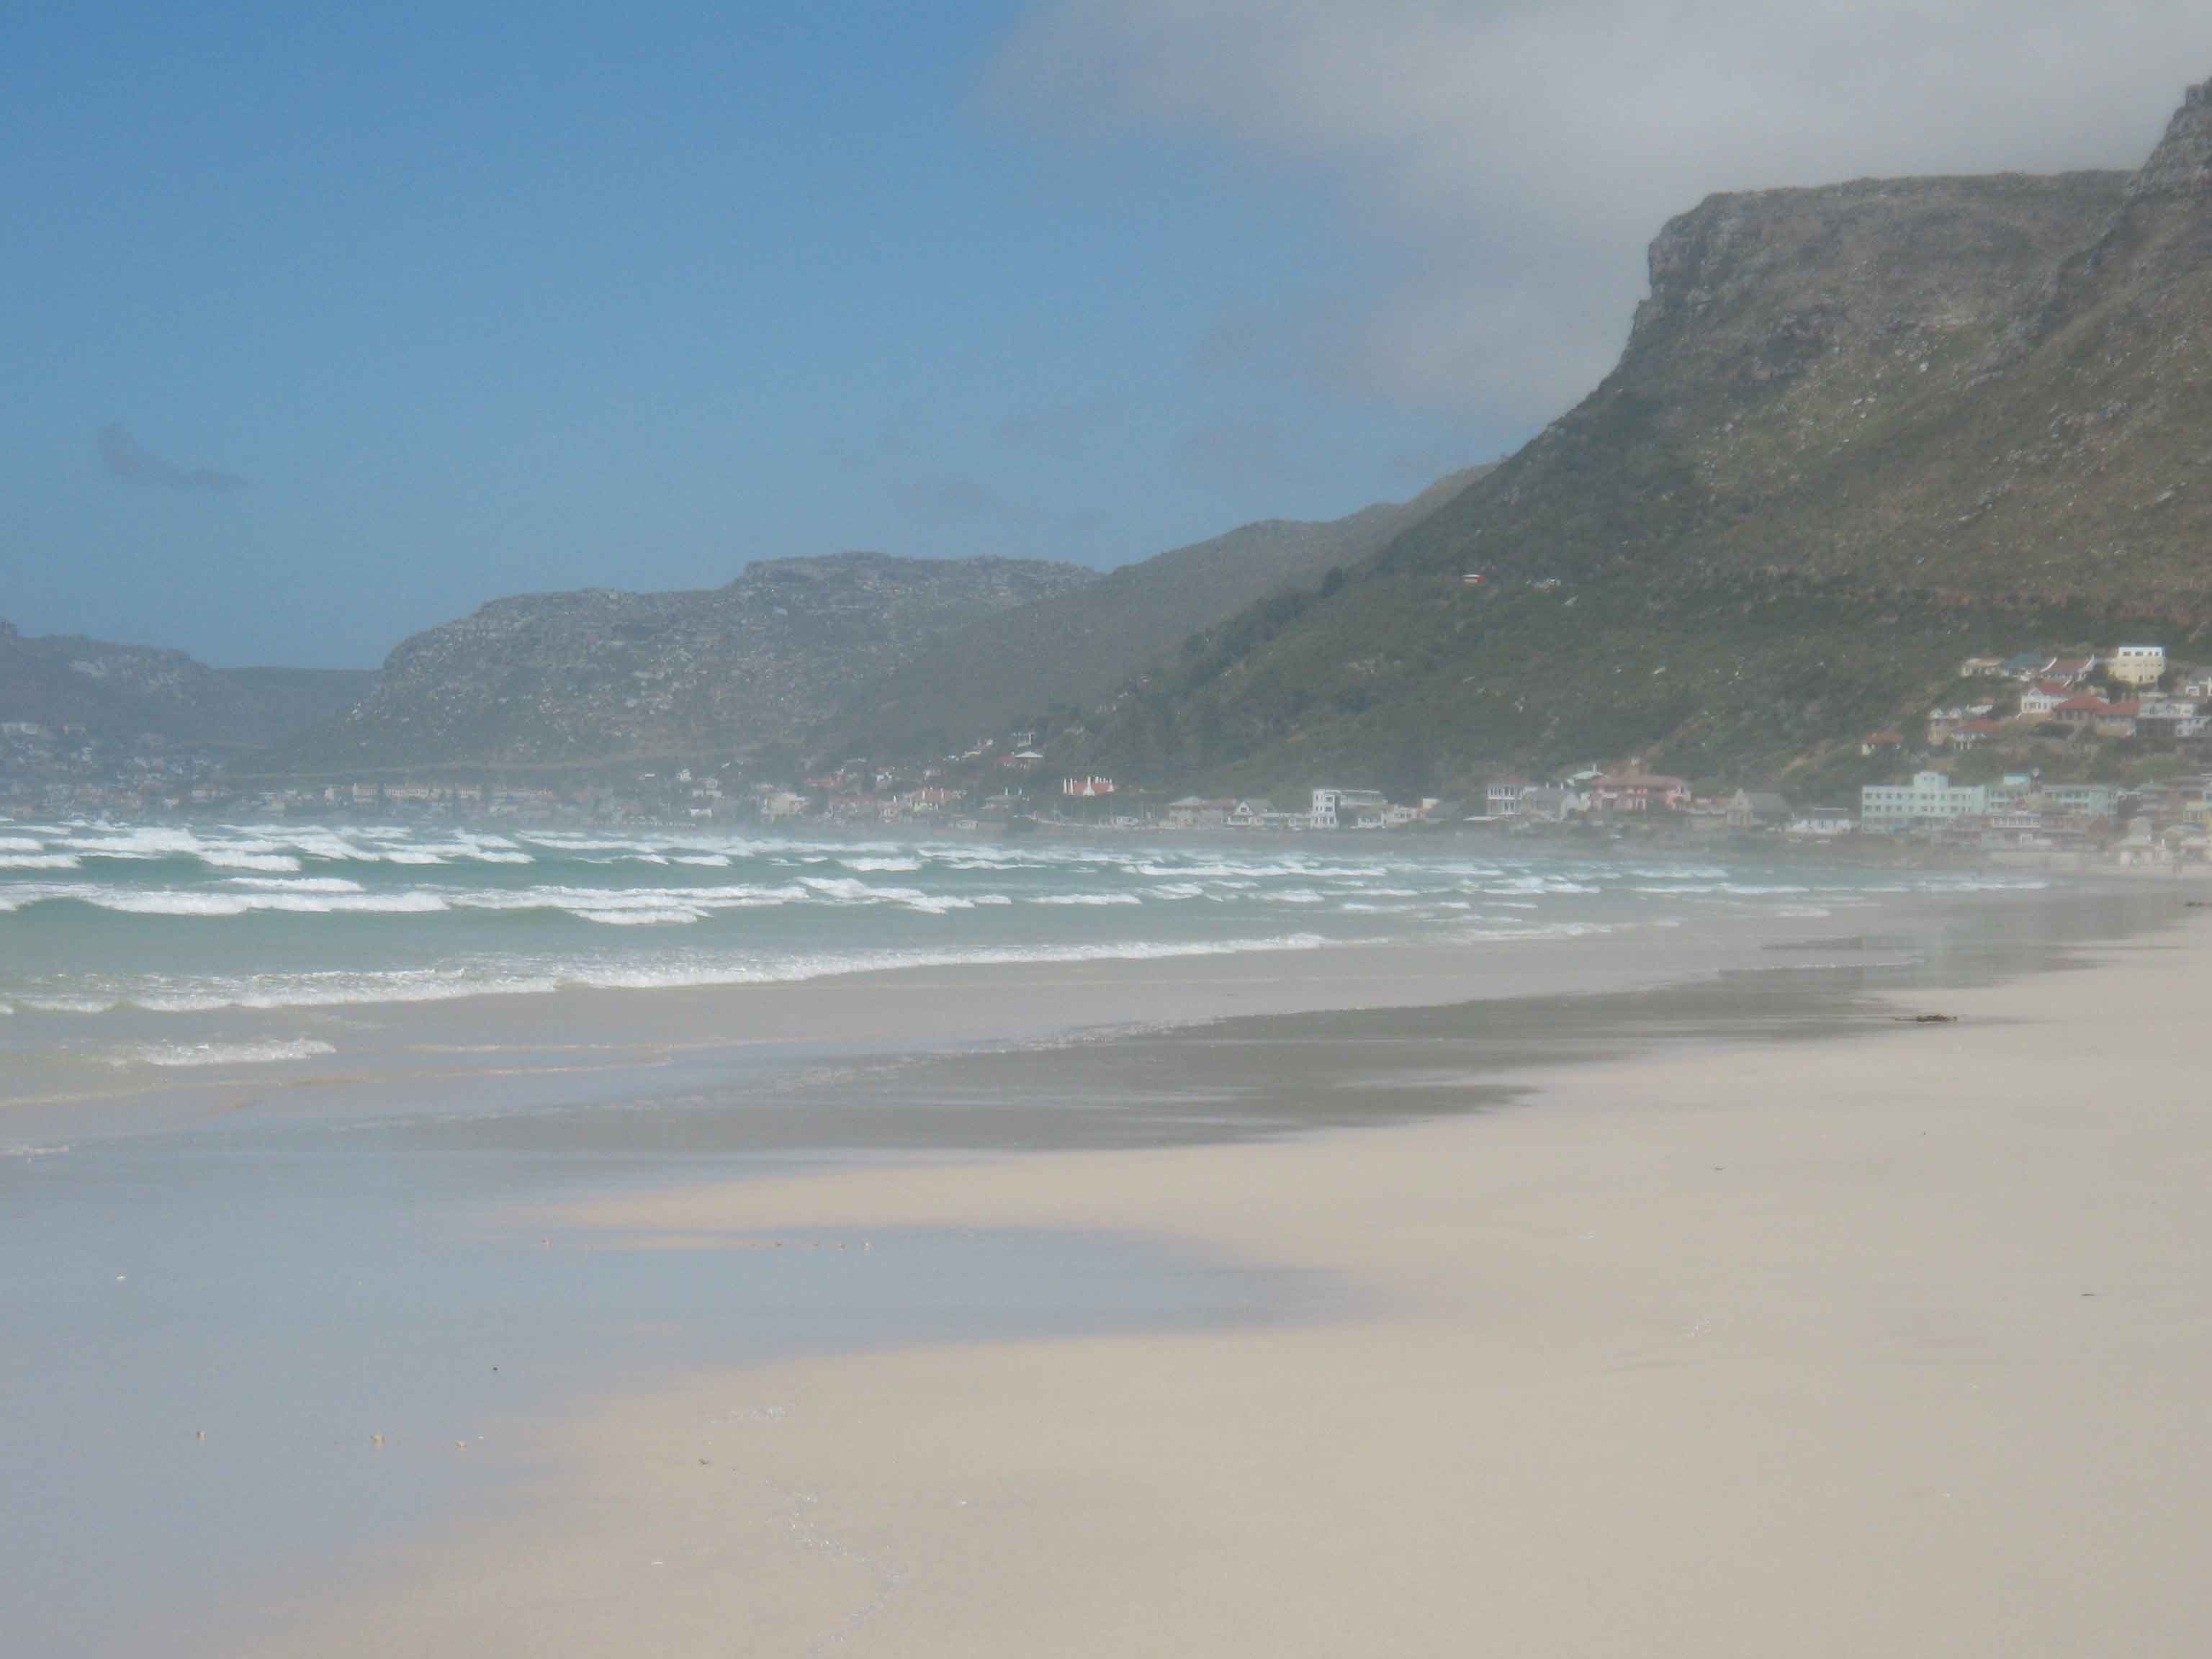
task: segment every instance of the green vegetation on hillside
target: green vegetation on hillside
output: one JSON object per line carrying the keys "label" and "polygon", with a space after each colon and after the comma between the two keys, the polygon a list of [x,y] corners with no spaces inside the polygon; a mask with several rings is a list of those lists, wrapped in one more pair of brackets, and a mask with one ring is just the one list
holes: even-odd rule
{"label": "green vegetation on hillside", "polygon": [[1651,248],[1651,288],[1618,368],[1589,398],[1507,461],[1395,540],[1336,592],[1273,599],[1191,641],[1174,666],[1128,690],[1094,726],[1086,761],[1165,783],[1278,787],[1324,775],[1413,794],[1484,770],[1628,759],[1712,781],[1845,781],[1861,735],[1919,712],[1960,654],[2057,639],[2136,635],[2185,648],[2212,615],[2212,105],[2194,94],[2144,173],[1879,181],[1712,198],[1668,226]]}

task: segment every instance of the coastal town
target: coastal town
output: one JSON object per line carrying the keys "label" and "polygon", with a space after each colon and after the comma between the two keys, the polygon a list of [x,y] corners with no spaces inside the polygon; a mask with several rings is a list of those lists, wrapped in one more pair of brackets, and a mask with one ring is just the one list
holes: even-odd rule
{"label": "coastal town", "polygon": [[539,823],[729,822],[857,831],[899,825],[916,833],[1195,832],[1240,835],[1480,832],[1534,836],[1595,830],[1671,836],[1759,836],[1819,844],[1850,836],[1899,838],[1965,852],[2069,854],[2126,864],[2204,860],[2212,825],[2212,665],[2175,665],[2159,644],[2123,643],[2106,653],[1970,656],[1958,665],[1958,687],[1911,726],[1869,732],[1858,747],[1863,783],[1835,795],[1802,799],[1783,788],[1715,788],[1631,761],[1535,775],[1499,771],[1451,797],[1396,799],[1380,789],[1319,781],[1287,802],[1267,796],[1166,793],[1097,774],[1058,772],[1036,731],[1018,729],[924,764],[878,765],[861,758],[765,777],[746,760],[574,781],[386,777],[338,782],[256,780],[239,775],[230,757],[144,734],[125,745],[22,720],[0,724],[0,815],[439,817]]}

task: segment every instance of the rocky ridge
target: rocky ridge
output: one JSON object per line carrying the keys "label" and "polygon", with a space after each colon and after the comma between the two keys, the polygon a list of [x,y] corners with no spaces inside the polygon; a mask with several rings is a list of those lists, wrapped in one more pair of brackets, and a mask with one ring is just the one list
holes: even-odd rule
{"label": "rocky ridge", "polygon": [[0,721],[40,726],[56,732],[76,728],[100,743],[128,743],[144,738],[217,750],[252,750],[279,742],[310,722],[346,707],[371,687],[375,676],[366,672],[212,668],[180,652],[64,635],[25,636],[12,624],[0,621]]}
{"label": "rocky ridge", "polygon": [[1066,563],[988,558],[936,561],[859,552],[757,562],[721,589],[641,594],[603,589],[500,599],[466,617],[410,637],[390,653],[376,690],[343,716],[306,733],[278,758],[288,768],[304,771],[470,764],[532,765],[653,756],[725,757],[805,738],[860,686],[906,665],[962,623],[1094,583],[1097,573]]}

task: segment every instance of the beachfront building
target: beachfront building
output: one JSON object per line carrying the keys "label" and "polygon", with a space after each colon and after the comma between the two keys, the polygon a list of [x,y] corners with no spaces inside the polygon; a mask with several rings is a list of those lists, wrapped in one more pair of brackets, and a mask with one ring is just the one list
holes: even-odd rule
{"label": "beachfront building", "polygon": [[1193,796],[1182,798],[1170,803],[1167,808],[1166,821],[1169,827],[1181,829],[1226,827],[1237,803],[1224,799],[1212,799]]}
{"label": "beachfront building", "polygon": [[2045,784],[2039,793],[2040,805],[2045,813],[2080,817],[2106,817],[2114,814],[2119,793],[2114,786],[2101,784]]}
{"label": "beachfront building", "polygon": [[1309,824],[1315,830],[1380,826],[1388,802],[1380,791],[1327,787],[1312,790]]}
{"label": "beachfront building", "polygon": [[1523,791],[1519,799],[1517,817],[1525,821],[1561,823],[1571,815],[1584,811],[1586,804],[1583,796],[1573,789],[1556,785],[1533,785]]}
{"label": "beachfront building", "polygon": [[1739,790],[1724,805],[1725,823],[1729,830],[1751,830],[1761,828],[1780,828],[1791,821],[1792,812],[1789,802],[1778,793]]}
{"label": "beachfront building", "polygon": [[1985,786],[1953,786],[1948,774],[1924,770],[1916,775],[1911,784],[1901,786],[1867,786],[1862,788],[1861,820],[1869,827],[1902,827],[1916,822],[1982,816],[1988,811],[1988,791]]}
{"label": "beachfront building", "polygon": [[1857,826],[1847,806],[1812,807],[1804,816],[1795,820],[1788,826],[1787,833],[1794,838],[1831,838],[1851,834]]}
{"label": "beachfront building", "polygon": [[2160,645],[2121,645],[2106,664],[2106,672],[2113,682],[2134,687],[2154,685],[2166,672],[2166,648]]}
{"label": "beachfront building", "polygon": [[1632,772],[1600,776],[1591,786],[1589,798],[1593,811],[1645,813],[1654,811],[1680,810],[1689,805],[1692,793],[1686,781],[1678,777]]}
{"label": "beachfront building", "polygon": [[1504,777],[1491,780],[1486,783],[1485,794],[1486,815],[1492,817],[1515,817],[1520,816],[1522,799],[1531,787],[1528,780],[1518,777]]}

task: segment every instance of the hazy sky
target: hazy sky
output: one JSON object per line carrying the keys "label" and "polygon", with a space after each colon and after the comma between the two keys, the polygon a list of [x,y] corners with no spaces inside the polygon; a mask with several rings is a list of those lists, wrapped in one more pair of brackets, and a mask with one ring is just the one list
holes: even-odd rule
{"label": "hazy sky", "polygon": [[2212,76],[2212,13],[2194,3],[1783,3],[1781,0],[983,0],[983,3],[383,5],[63,5],[0,7],[0,614],[26,627],[183,646],[214,661],[371,665],[401,635],[515,590],[717,585],[750,559],[860,547],[939,556],[982,550],[1118,563],[1264,515],[1332,516],[1514,447],[1602,374],[1626,331],[1650,233],[1707,191],[1894,172],[2134,165],[2190,81]]}

